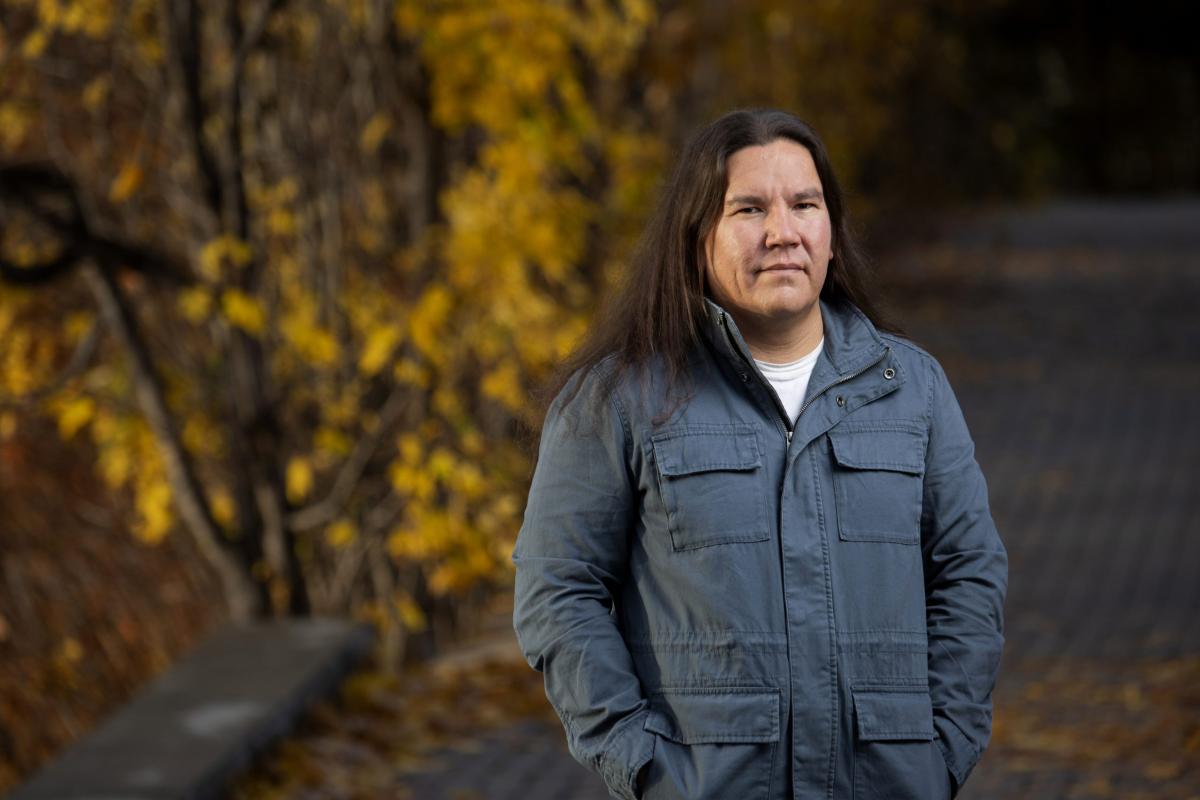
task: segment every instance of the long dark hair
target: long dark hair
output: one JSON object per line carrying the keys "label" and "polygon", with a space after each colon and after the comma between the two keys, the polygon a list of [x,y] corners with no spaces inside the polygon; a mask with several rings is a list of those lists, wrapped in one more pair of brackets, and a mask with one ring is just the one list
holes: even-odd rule
{"label": "long dark hair", "polygon": [[827,303],[856,305],[880,330],[897,330],[882,315],[869,284],[866,261],[848,225],[843,196],[824,144],[811,127],[790,113],[770,108],[731,111],[700,131],[682,152],[661,194],[656,209],[639,242],[623,282],[595,320],[584,341],[557,373],[547,399],[557,395],[576,372],[586,371],[611,356],[615,363],[606,373],[610,385],[630,370],[644,368],[653,360],[663,365],[668,393],[680,398],[686,391],[688,357],[699,342],[704,314],[704,243],[719,218],[727,186],[727,160],[738,150],[787,138],[807,148],[813,159],[821,182],[832,228],[833,250],[821,296]]}

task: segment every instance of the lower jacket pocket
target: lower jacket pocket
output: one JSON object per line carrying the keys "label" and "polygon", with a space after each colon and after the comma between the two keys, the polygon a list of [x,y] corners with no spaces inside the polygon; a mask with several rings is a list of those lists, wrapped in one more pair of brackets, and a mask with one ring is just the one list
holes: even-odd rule
{"label": "lower jacket pocket", "polygon": [[644,728],[657,736],[655,751],[641,784],[641,797],[645,800],[705,800],[723,798],[742,800],[766,800],[770,797],[780,734],[780,691],[774,688],[748,687],[665,688],[650,695],[651,710]]}
{"label": "lower jacket pocket", "polygon": [[949,775],[935,740],[930,697],[924,686],[853,689],[856,740],[854,754],[854,800],[949,800],[951,787]]}

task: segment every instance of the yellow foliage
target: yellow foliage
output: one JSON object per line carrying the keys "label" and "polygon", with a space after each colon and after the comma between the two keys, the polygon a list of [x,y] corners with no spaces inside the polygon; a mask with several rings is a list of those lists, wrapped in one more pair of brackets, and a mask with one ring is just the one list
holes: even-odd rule
{"label": "yellow foliage", "polygon": [[451,452],[444,448],[438,447],[430,455],[426,465],[426,469],[430,475],[439,480],[445,480],[453,473],[457,465],[456,460]]}
{"label": "yellow foliage", "polygon": [[85,394],[65,399],[58,408],[58,424],[60,435],[65,439],[69,439],[92,419],[96,408],[94,400]]}
{"label": "yellow foliage", "polygon": [[77,342],[89,331],[95,323],[95,313],[88,311],[81,311],[69,314],[66,318],[63,328],[63,332],[67,338],[73,342]]}
{"label": "yellow foliage", "polygon": [[418,501],[427,501],[432,498],[436,490],[436,482],[434,477],[422,468],[406,466],[398,463],[393,463],[389,469],[389,479],[392,486],[398,493],[410,496]]}
{"label": "yellow foliage", "polygon": [[0,351],[3,361],[0,365],[0,381],[3,381],[6,394],[18,396],[27,394],[36,386],[38,369],[32,362],[33,342],[32,332],[18,328],[5,333],[5,349]]}
{"label": "yellow foliage", "polygon": [[[659,138],[621,108],[621,74],[639,53],[655,11],[644,0],[581,0],[577,3],[397,0],[389,5],[400,34],[415,44],[430,83],[431,123],[448,146],[431,187],[413,186],[411,145],[392,108],[352,74],[345,114],[326,119],[322,105],[337,93],[316,97],[312,119],[290,119],[298,108],[284,70],[317,93],[321,54],[333,47],[362,53],[370,75],[378,75],[373,39],[387,30],[376,5],[362,1],[280,9],[269,20],[268,44],[250,56],[243,78],[252,96],[271,98],[243,130],[250,242],[227,234],[196,242],[198,225],[180,196],[201,197],[194,164],[178,164],[177,121],[157,79],[167,47],[159,0],[28,0],[37,24],[22,29],[13,56],[21,60],[52,52],[79,75],[74,100],[47,93],[40,71],[25,85],[14,79],[0,103],[0,144],[37,141],[45,96],[60,97],[62,120],[77,126],[79,173],[107,195],[131,235],[192,248],[196,283],[180,289],[165,307],[147,303],[146,319],[185,445],[195,461],[214,518],[228,531],[236,524],[235,500],[244,490],[222,451],[230,338],[224,325],[208,325],[214,314],[258,338],[285,454],[284,488],[289,503],[303,503],[316,492],[316,475],[338,470],[359,438],[380,425],[379,401],[400,384],[422,416],[400,434],[389,433],[347,509],[359,508],[382,479],[404,500],[405,516],[386,541],[392,557],[420,563],[436,592],[459,592],[504,572],[501,553],[520,519],[520,497],[529,474],[527,454],[490,434],[527,409],[527,391],[577,340],[597,285],[579,269],[599,234],[604,258],[620,260],[625,242],[608,239],[610,205],[633,217],[653,192],[659,163],[644,150]],[[91,411],[75,386],[52,411],[64,432],[88,428],[105,483],[132,490],[134,532],[145,541],[161,540],[175,523],[170,488],[153,436],[134,410],[129,368],[109,359],[79,382],[95,400]],[[55,336],[33,337],[19,318],[11,331],[0,326],[0,389],[29,391],[44,382],[87,328],[55,320]],[[346,547],[360,535],[351,519],[343,518],[307,541],[306,570],[332,568],[321,546]],[[216,97],[229,90],[230,56],[206,34],[204,90]],[[230,120],[219,102],[203,122],[203,135],[225,171]],[[412,631],[428,624],[416,599],[404,594],[375,600]],[[13,259],[29,263],[43,256],[45,243],[16,240]],[[429,226],[408,207],[429,189],[437,194]],[[76,60],[73,37],[96,35],[109,39]],[[115,111],[143,107],[150,116],[140,128]],[[86,132],[101,122],[112,126],[111,148]],[[314,140],[294,148],[295,124],[308,125]],[[204,25],[220,21],[220,10],[200,4]],[[102,67],[113,57],[126,81]],[[276,580],[265,564],[255,570],[260,580]],[[49,352],[38,351],[40,338],[57,343]]]}
{"label": "yellow foliage", "polygon": [[427,628],[427,618],[424,612],[412,596],[404,592],[396,593],[395,600],[396,610],[406,629],[412,633],[419,633]]}
{"label": "yellow foliage", "polygon": [[0,441],[6,441],[12,438],[15,434],[17,430],[17,416],[15,412],[9,411],[0,412]]}
{"label": "yellow foliage", "polygon": [[410,359],[403,359],[395,366],[394,376],[399,382],[410,384],[418,388],[428,388],[431,383],[429,373],[416,362]]}
{"label": "yellow foliage", "polygon": [[139,516],[134,522],[133,531],[136,537],[149,544],[157,544],[165,537],[174,523],[174,516],[172,508],[172,493],[169,485],[160,473],[145,476],[138,486],[135,495],[135,507]]}
{"label": "yellow foliage", "polygon": [[125,485],[132,475],[133,467],[133,457],[127,448],[119,446],[110,446],[101,450],[98,456],[98,466],[101,476],[110,487],[115,489]]}
{"label": "yellow foliage", "polygon": [[194,323],[201,323],[208,319],[212,309],[212,295],[206,287],[197,285],[181,290],[178,296],[178,304],[181,312],[185,318]]}
{"label": "yellow foliage", "polygon": [[200,251],[198,265],[201,275],[210,281],[216,282],[221,279],[222,267],[225,263],[236,267],[243,267],[253,259],[253,252],[248,243],[230,235],[222,235],[208,242]]}
{"label": "yellow foliage", "polygon": [[197,411],[187,415],[184,422],[181,437],[186,448],[193,454],[208,458],[218,458],[225,454],[225,443],[223,433],[211,417],[206,414]]}
{"label": "yellow foliage", "polygon": [[376,151],[392,127],[392,120],[386,112],[381,111],[372,116],[362,131],[360,138],[360,146],[363,152],[370,154]]}
{"label": "yellow foliage", "polygon": [[414,344],[421,353],[432,359],[437,359],[444,351],[445,332],[443,326],[451,312],[453,297],[446,287],[435,284],[426,291],[409,317],[409,334]]}
{"label": "yellow foliage", "polygon": [[267,216],[267,228],[270,233],[279,236],[286,236],[295,233],[297,225],[295,216],[290,210],[283,208],[277,208],[272,210]]}
{"label": "yellow foliage", "polygon": [[372,223],[383,224],[387,222],[389,214],[389,209],[386,192],[381,182],[377,180],[367,180],[362,189],[362,200],[367,219]]}
{"label": "yellow foliage", "polygon": [[311,461],[306,458],[297,456],[290,459],[286,468],[286,476],[285,480],[287,497],[291,502],[296,503],[304,500],[310,493],[314,482],[314,475]]}
{"label": "yellow foliage", "polygon": [[57,656],[63,661],[75,664],[79,663],[83,659],[84,651],[79,641],[73,637],[68,637],[60,643]]}
{"label": "yellow foliage", "polygon": [[528,404],[528,396],[522,385],[516,364],[510,361],[505,361],[484,376],[481,386],[484,395],[498,401],[511,410],[518,411]]}
{"label": "yellow foliage", "polygon": [[222,528],[229,529],[233,526],[236,516],[236,503],[228,490],[224,486],[215,488],[209,499],[210,508],[213,518]]}
{"label": "yellow foliage", "polygon": [[108,75],[100,75],[90,81],[84,88],[82,95],[83,104],[90,112],[97,112],[105,102],[110,94],[111,80]]}
{"label": "yellow foliage", "polygon": [[5,102],[0,99],[0,145],[9,150],[16,150],[25,139],[32,125],[34,118],[32,111],[24,104],[17,102]]}
{"label": "yellow foliage", "polygon": [[333,548],[342,548],[354,542],[358,535],[357,527],[351,520],[343,518],[336,521],[329,526],[326,531],[326,540]]}
{"label": "yellow foliage", "polygon": [[266,312],[258,300],[235,288],[228,288],[221,294],[221,304],[224,315],[231,324],[251,334],[258,335],[264,331],[266,326]]}
{"label": "yellow foliage", "polygon": [[410,467],[419,465],[424,456],[425,449],[421,438],[417,433],[407,432],[397,438],[397,448],[403,464]]}
{"label": "yellow foliage", "polygon": [[460,462],[452,474],[448,477],[450,483],[455,490],[459,492],[469,501],[473,501],[481,499],[490,491],[491,487],[481,470],[473,463]]}
{"label": "yellow foliage", "polygon": [[349,454],[352,445],[349,437],[343,432],[335,428],[327,426],[321,426],[314,435],[314,448],[320,454],[336,457],[341,457]]}
{"label": "yellow foliage", "polygon": [[28,35],[23,42],[21,50],[23,56],[30,59],[36,59],[44,52],[50,41],[50,35],[45,29],[39,28]]}
{"label": "yellow foliage", "polygon": [[372,376],[379,372],[387,362],[400,339],[403,333],[400,327],[395,325],[384,325],[376,328],[369,333],[360,356],[358,364],[359,371],[366,376]]}
{"label": "yellow foliage", "polygon": [[290,302],[279,326],[280,331],[286,341],[306,363],[318,367],[324,367],[334,364],[340,356],[340,348],[332,333],[318,322],[314,303],[310,297],[298,297]]}
{"label": "yellow foliage", "polygon": [[455,536],[449,517],[439,512],[429,511],[416,514],[417,520],[414,524],[394,530],[388,537],[387,546],[390,555],[398,559],[406,559],[419,562],[432,559],[440,555],[453,543]]}

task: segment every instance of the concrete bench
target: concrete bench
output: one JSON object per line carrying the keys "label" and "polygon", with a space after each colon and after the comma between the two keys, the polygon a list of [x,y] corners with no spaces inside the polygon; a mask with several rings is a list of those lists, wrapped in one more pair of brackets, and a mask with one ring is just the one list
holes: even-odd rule
{"label": "concrete bench", "polygon": [[333,691],[344,677],[369,651],[372,637],[369,628],[340,620],[290,620],[227,628],[207,640],[115,714],[9,796],[9,800],[193,800],[221,797],[231,779],[271,742],[287,732],[310,705]]}

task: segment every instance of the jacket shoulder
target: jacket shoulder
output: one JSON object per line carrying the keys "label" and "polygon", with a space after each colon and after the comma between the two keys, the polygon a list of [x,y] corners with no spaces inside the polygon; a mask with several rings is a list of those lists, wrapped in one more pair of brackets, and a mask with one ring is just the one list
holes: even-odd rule
{"label": "jacket shoulder", "polygon": [[930,370],[935,374],[944,373],[941,364],[931,353],[905,337],[890,333],[879,332],[879,337],[897,353],[899,357],[904,359],[915,365],[919,365]]}
{"label": "jacket shoulder", "polygon": [[595,403],[605,404],[610,401],[616,390],[618,367],[617,357],[614,353],[589,366],[582,367],[571,374],[551,402],[548,411],[548,418],[566,414],[578,414],[588,409],[594,409]]}

